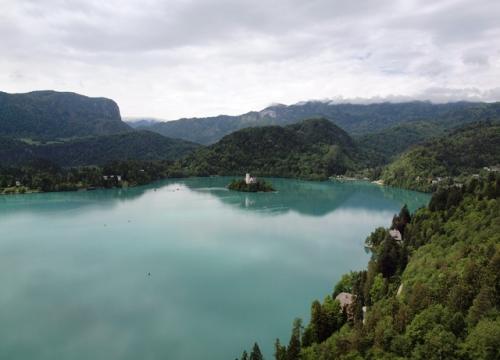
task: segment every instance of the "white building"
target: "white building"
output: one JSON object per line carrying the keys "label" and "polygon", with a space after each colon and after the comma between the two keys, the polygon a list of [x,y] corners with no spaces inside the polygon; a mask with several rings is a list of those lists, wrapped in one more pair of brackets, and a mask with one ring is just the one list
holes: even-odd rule
{"label": "white building", "polygon": [[335,299],[339,301],[340,304],[342,309],[349,307],[353,302],[354,300],[354,296],[350,293],[344,292],[342,292],[338,294]]}
{"label": "white building", "polygon": [[397,241],[402,241],[402,236],[399,230],[395,229],[391,229],[393,230],[389,230],[389,233],[392,238]]}
{"label": "white building", "polygon": [[253,177],[249,174],[251,173],[246,173],[245,179],[245,183],[248,185],[254,183],[256,183],[257,179],[256,177]]}

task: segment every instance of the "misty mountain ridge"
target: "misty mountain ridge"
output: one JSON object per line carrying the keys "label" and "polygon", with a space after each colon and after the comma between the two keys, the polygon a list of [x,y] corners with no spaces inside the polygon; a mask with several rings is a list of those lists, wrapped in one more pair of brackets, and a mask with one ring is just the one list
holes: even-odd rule
{"label": "misty mountain ridge", "polygon": [[433,122],[444,128],[454,127],[466,123],[500,117],[500,103],[455,102],[451,103],[436,104],[425,101],[416,101],[400,103],[383,103],[363,104],[337,103],[330,101],[307,101],[291,105],[276,104],[259,111],[251,111],[241,115],[220,115],[212,117],[198,118],[186,118],[165,122],[156,123],[141,128],[157,132],[165,136],[183,139],[207,145],[214,143],[232,132],[248,127],[275,125],[285,126],[309,118],[326,118],[334,123],[352,135],[363,135],[383,130],[396,125],[416,121],[428,121]]}

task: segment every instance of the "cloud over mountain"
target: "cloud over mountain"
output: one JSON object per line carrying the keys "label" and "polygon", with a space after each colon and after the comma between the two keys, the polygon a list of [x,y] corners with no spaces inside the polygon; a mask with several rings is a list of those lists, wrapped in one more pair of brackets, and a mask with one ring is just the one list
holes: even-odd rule
{"label": "cloud over mountain", "polygon": [[203,116],[221,113],[238,113],[261,108],[271,102],[291,103],[306,99],[339,98],[412,98],[445,101],[452,99],[499,100],[498,80],[500,76],[500,3],[495,1],[447,0],[443,1],[417,0],[347,2],[334,0],[279,0],[271,2],[243,0],[239,1],[223,0],[112,0],[108,1],[86,0],[3,0],[0,18],[1,43],[0,58],[2,90],[12,92],[44,88],[76,91],[90,95],[111,97],[119,103],[123,114],[133,116],[148,115],[171,119],[183,116]]}

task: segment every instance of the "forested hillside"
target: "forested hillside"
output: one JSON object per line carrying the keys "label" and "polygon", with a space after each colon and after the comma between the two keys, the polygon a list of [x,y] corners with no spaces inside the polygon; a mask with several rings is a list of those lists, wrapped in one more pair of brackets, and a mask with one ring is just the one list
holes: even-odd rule
{"label": "forested hillside", "polygon": [[214,145],[201,149],[182,161],[182,168],[187,174],[200,176],[213,175],[236,175],[248,172],[260,176],[273,176],[315,179],[325,179],[329,176],[336,174],[343,174],[346,170],[357,168],[362,159],[362,155],[349,135],[344,131],[325,119],[312,119],[284,127],[272,126],[243,129],[225,137]]}
{"label": "forested hillside", "polygon": [[428,122],[420,122],[416,121],[414,122],[397,125],[381,131],[360,136],[355,138],[358,146],[369,154],[376,164],[384,164],[389,162],[396,156],[402,153],[411,147],[415,145],[423,143],[431,139],[444,134],[445,128],[436,123]]}
{"label": "forested hillside", "polygon": [[102,165],[117,160],[152,160],[177,159],[184,156],[200,146],[180,139],[171,139],[149,131],[135,131],[121,120],[119,109],[114,101],[103,98],[91,98],[73,93],[49,91],[36,91],[23,94],[9,94],[0,92],[0,166],[23,166],[37,159],[44,159],[60,166]]}
{"label": "forested hillside", "polygon": [[155,133],[147,131],[136,131],[113,135],[81,138],[64,142],[41,145],[28,144],[22,141],[5,138],[0,138],[0,165],[7,166],[21,166],[35,159],[46,159],[60,166],[102,165],[117,160],[161,160],[165,159],[174,160],[182,157],[197,149],[200,145],[177,139],[170,139]]}
{"label": "forested hillside", "polygon": [[416,147],[403,154],[387,167],[382,174],[382,178],[386,184],[401,187],[418,190],[429,191],[436,188],[439,183],[452,183],[462,176],[477,173],[484,167],[495,167],[500,164],[500,123],[482,122],[463,127],[451,133]]}
{"label": "forested hillside", "polygon": [[204,144],[213,144],[226,135],[238,130],[249,127],[276,125],[284,126],[309,118],[327,118],[352,135],[363,135],[377,132],[401,124],[424,120],[433,122],[441,127],[448,128],[458,126],[465,123],[490,119],[500,118],[500,103],[493,104],[460,102],[441,104],[435,104],[428,102],[383,103],[363,105],[359,104],[336,104],[326,101],[309,101],[288,106],[284,105],[274,105],[266,108],[261,111],[254,111],[236,116],[221,115],[216,117],[181,119],[174,121],[157,123],[145,128],[159,133],[169,137],[179,138]]}
{"label": "forested hillside", "polygon": [[133,160],[112,162],[102,166],[63,168],[47,160],[41,159],[35,159],[19,167],[8,167],[0,165],[0,194],[19,194],[31,192],[73,191],[78,190],[92,190],[98,188],[126,187],[146,184],[158,180],[179,175],[171,171],[173,162],[168,160],[154,161],[139,161]]}
{"label": "forested hillside", "polygon": [[[410,215],[406,207],[394,218],[390,229],[399,231],[403,240],[396,240],[388,229],[378,228],[366,240],[374,253],[366,270],[345,274],[332,291],[322,302],[314,301],[311,307],[311,321],[305,327],[296,319],[288,345],[276,341],[275,358],[281,360],[388,359],[413,359],[432,360],[451,359],[474,360],[478,359],[493,360],[500,358],[500,191],[500,176],[492,173],[486,178],[469,180],[462,188],[456,187],[439,190],[432,198],[428,206]],[[342,304],[335,298],[342,293],[342,299],[352,299]]]}
{"label": "forested hillside", "polygon": [[11,94],[0,92],[0,136],[6,136],[14,138],[27,138],[47,140],[59,138],[69,138],[85,136],[108,135],[122,132],[131,131],[130,127],[121,120],[119,109],[116,103],[110,99],[100,98],[92,98],[73,93],[49,91],[35,91],[30,93],[18,94]]}

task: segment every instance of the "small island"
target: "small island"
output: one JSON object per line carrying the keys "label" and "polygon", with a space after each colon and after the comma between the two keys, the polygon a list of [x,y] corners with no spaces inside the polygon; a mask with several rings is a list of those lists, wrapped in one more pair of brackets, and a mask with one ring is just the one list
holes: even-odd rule
{"label": "small island", "polygon": [[257,178],[252,176],[247,172],[245,179],[234,180],[228,185],[228,189],[231,190],[245,192],[270,192],[275,191],[271,184],[263,180],[257,180]]}

